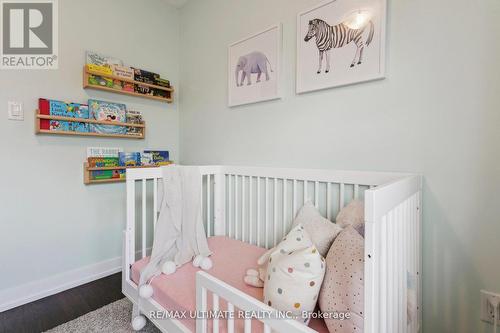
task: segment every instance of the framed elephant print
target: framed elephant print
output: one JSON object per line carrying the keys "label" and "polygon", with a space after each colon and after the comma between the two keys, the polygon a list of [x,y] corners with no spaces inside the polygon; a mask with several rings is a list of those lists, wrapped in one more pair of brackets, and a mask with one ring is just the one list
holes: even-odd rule
{"label": "framed elephant print", "polygon": [[379,79],[385,78],[385,42],[386,20],[386,0],[329,0],[297,15],[297,49],[296,92],[300,93]]}
{"label": "framed elephant print", "polygon": [[228,106],[234,106],[276,99],[281,98],[280,89],[280,80],[282,45],[282,32],[281,25],[275,25],[261,32],[255,34],[230,45],[228,49]]}

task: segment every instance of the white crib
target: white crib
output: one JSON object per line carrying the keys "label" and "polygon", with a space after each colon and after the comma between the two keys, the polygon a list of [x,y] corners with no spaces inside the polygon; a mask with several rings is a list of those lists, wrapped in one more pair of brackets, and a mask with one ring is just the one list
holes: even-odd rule
{"label": "white crib", "polygon": [[[223,235],[263,247],[273,247],[287,232],[297,211],[305,201],[312,200],[325,218],[333,219],[341,208],[354,198],[365,199],[365,244],[364,333],[420,332],[421,322],[421,223],[422,177],[414,174],[278,168],[226,166],[203,166],[199,168],[203,175],[202,194],[203,218],[208,236]],[[135,261],[147,255],[153,229],[158,216],[157,190],[161,177],[161,168],[127,169],[127,227],[124,233],[122,291],[133,303],[137,301],[137,286],[131,279],[130,267]],[[218,309],[220,299],[227,301],[229,310],[236,308],[246,311],[274,311],[270,307],[204,272],[198,272],[196,278],[196,311],[205,311],[207,307],[207,292],[213,293],[213,309]],[[293,320],[265,318],[261,320],[264,324],[264,332],[302,333],[315,331]],[[410,275],[416,276],[416,285],[418,318],[407,324],[407,280]],[[180,321],[173,319],[151,320],[162,332],[190,332]],[[140,311],[146,315],[152,311],[165,311],[154,299],[143,301]],[[196,319],[196,332],[208,332],[207,319]],[[232,320],[227,320],[227,332],[233,332]],[[245,332],[250,332],[251,320],[245,320]],[[219,323],[213,318],[213,332],[218,332]]]}

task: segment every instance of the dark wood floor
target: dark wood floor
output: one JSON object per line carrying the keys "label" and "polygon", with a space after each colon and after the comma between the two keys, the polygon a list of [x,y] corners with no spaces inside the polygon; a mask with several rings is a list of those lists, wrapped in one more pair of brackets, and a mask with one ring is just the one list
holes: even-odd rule
{"label": "dark wood floor", "polygon": [[121,291],[121,272],[108,277],[74,288],[4,312],[0,313],[0,333],[33,333],[42,332],[74,319],[89,312],[120,299],[124,297]]}

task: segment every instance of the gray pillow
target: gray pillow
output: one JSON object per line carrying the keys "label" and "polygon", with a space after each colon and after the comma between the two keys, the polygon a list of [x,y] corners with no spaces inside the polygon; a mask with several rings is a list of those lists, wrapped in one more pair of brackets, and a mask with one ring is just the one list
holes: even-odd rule
{"label": "gray pillow", "polygon": [[325,257],[333,241],[342,230],[342,228],[336,224],[323,217],[314,205],[310,201],[305,203],[298,213],[294,221],[292,228],[299,224],[301,224],[310,236],[312,241],[321,255]]}

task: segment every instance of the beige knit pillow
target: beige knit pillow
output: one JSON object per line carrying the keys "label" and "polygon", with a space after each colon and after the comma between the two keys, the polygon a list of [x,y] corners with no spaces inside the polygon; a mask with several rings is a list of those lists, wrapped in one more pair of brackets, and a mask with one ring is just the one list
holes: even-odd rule
{"label": "beige knit pillow", "polygon": [[298,213],[294,221],[293,226],[294,227],[301,224],[310,236],[312,241],[321,255],[321,256],[325,257],[334,239],[335,239],[342,229],[340,226],[323,217],[315,206],[308,200],[303,206]]}
{"label": "beige knit pillow", "polygon": [[364,235],[364,203],[359,200],[352,200],[348,205],[341,209],[337,216],[335,221],[337,225],[343,228],[350,226],[354,227],[363,237]]}
{"label": "beige knit pillow", "polygon": [[350,314],[350,318],[342,320],[329,318],[324,320],[330,333],[363,333],[364,280],[364,238],[352,227],[348,225],[339,235],[333,243],[326,257],[326,271],[322,287],[319,296],[319,306],[321,311],[330,313],[335,312],[346,312]]}

